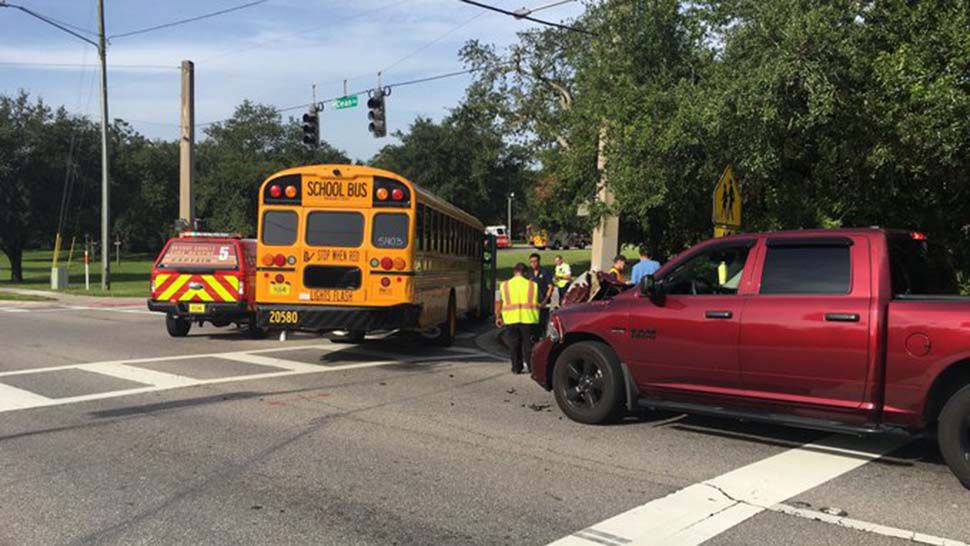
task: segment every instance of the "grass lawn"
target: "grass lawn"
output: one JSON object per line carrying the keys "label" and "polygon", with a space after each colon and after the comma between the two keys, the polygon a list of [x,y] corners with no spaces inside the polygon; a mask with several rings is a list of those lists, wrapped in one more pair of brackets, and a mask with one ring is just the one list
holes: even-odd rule
{"label": "grass lawn", "polygon": [[[69,287],[65,292],[73,294],[97,296],[147,296],[148,290],[149,276],[154,257],[145,255],[131,256],[122,255],[122,260],[120,266],[113,259],[111,264],[112,280],[112,289],[107,292],[100,290],[100,262],[91,262],[90,292],[84,289],[84,281],[83,256],[76,252],[70,266]],[[9,287],[45,290],[50,290],[50,275],[52,251],[47,250],[25,251],[23,262],[24,283],[10,283],[10,267],[6,256],[0,252],[0,288]],[[67,250],[61,252],[60,265],[67,265]]]}
{"label": "grass lawn", "polygon": [[28,294],[22,294],[0,290],[0,301],[56,301],[52,298],[44,296]]}
{"label": "grass lawn", "polygon": [[[96,296],[140,296],[147,297],[150,271],[155,256],[144,255],[122,256],[121,265],[112,260],[112,288],[108,293],[100,290],[100,262],[91,261],[91,291],[84,290],[83,258],[76,253],[70,267],[69,287],[66,292],[72,294]],[[50,290],[50,274],[52,251],[46,250],[25,251],[23,263],[24,283],[11,283],[9,264],[5,255],[0,252],[0,290],[4,287],[29,288],[41,290]],[[591,250],[587,250],[539,251],[543,266],[551,269],[554,265],[554,256],[560,253],[571,266],[574,277],[589,269]],[[528,263],[528,257],[535,249],[499,250],[498,257],[498,276],[500,281],[511,277],[514,264],[518,262]],[[636,258],[636,249],[627,246],[623,253],[630,258]],[[67,265],[67,251],[61,251],[60,265]],[[25,299],[15,294],[8,294],[12,297],[0,299]]]}

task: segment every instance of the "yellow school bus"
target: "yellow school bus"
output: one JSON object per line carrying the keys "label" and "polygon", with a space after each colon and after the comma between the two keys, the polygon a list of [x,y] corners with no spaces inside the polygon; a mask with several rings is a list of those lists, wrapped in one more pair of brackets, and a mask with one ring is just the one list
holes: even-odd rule
{"label": "yellow school bus", "polygon": [[256,299],[259,326],[273,329],[340,332],[340,340],[360,340],[369,331],[414,328],[444,345],[452,343],[459,315],[478,315],[482,309],[482,223],[469,214],[391,172],[358,165],[315,165],[288,169],[272,175],[260,185],[259,200]]}

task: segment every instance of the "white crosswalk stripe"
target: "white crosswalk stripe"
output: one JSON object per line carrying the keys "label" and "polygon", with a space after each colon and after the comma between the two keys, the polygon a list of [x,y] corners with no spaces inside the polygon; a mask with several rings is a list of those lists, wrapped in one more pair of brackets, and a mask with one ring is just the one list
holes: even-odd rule
{"label": "white crosswalk stripe", "polygon": [[[330,344],[288,346],[237,352],[178,355],[86,363],[0,372],[0,413],[44,407],[57,406],[173,389],[262,379],[363,369],[405,363],[427,363],[447,360],[461,362],[478,358],[494,358],[490,354],[475,350],[456,348],[445,350],[445,354],[425,356],[406,356]],[[80,370],[137,383],[144,386],[90,394],[57,398],[50,398],[3,383],[3,378],[49,374],[69,370]],[[210,358],[258,365],[274,370],[272,371],[206,379],[199,379],[145,368],[137,365],[162,362],[173,362]],[[339,349],[358,354],[365,353],[374,355],[374,361],[342,364],[338,361],[325,364],[314,364],[264,355],[279,352],[313,350],[323,353],[333,352]]]}

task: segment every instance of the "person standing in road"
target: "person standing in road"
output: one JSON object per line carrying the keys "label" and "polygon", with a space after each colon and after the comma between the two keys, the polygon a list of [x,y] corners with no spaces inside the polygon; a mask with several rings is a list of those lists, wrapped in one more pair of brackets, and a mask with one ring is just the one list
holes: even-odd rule
{"label": "person standing in road", "polygon": [[514,375],[528,371],[532,347],[532,329],[539,323],[539,293],[538,284],[526,277],[527,266],[520,262],[513,267],[513,277],[501,284],[499,297],[495,303],[496,327],[506,328],[511,354],[511,370]]}
{"label": "person standing in road", "polygon": [[615,283],[626,284],[626,281],[623,275],[623,270],[625,269],[626,259],[623,255],[617,255],[613,261],[613,265],[607,274]]}
{"label": "person standing in road", "polygon": [[555,258],[555,267],[553,283],[558,293],[558,300],[561,302],[567,288],[572,279],[571,268],[569,264],[565,262],[561,255],[557,255]]}
{"label": "person standing in road", "polygon": [[534,337],[537,339],[543,335],[548,320],[549,312],[548,305],[554,288],[549,273],[541,267],[541,256],[537,253],[532,253],[529,257],[530,266],[527,277],[537,284],[540,303],[540,317],[539,322],[535,328]]}
{"label": "person standing in road", "polygon": [[639,283],[643,277],[654,274],[660,267],[660,263],[652,259],[651,259],[649,251],[646,245],[641,245],[639,251],[640,259],[638,263],[633,266],[631,274],[631,283],[635,285]]}

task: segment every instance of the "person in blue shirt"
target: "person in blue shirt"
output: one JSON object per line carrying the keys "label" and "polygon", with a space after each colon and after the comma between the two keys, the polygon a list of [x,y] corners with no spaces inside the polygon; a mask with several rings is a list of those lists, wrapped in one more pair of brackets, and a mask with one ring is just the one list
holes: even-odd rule
{"label": "person in blue shirt", "polygon": [[631,282],[635,285],[639,283],[643,277],[654,274],[660,267],[660,263],[650,258],[650,254],[646,245],[641,246],[639,251],[640,259],[638,263],[633,266],[631,277]]}

